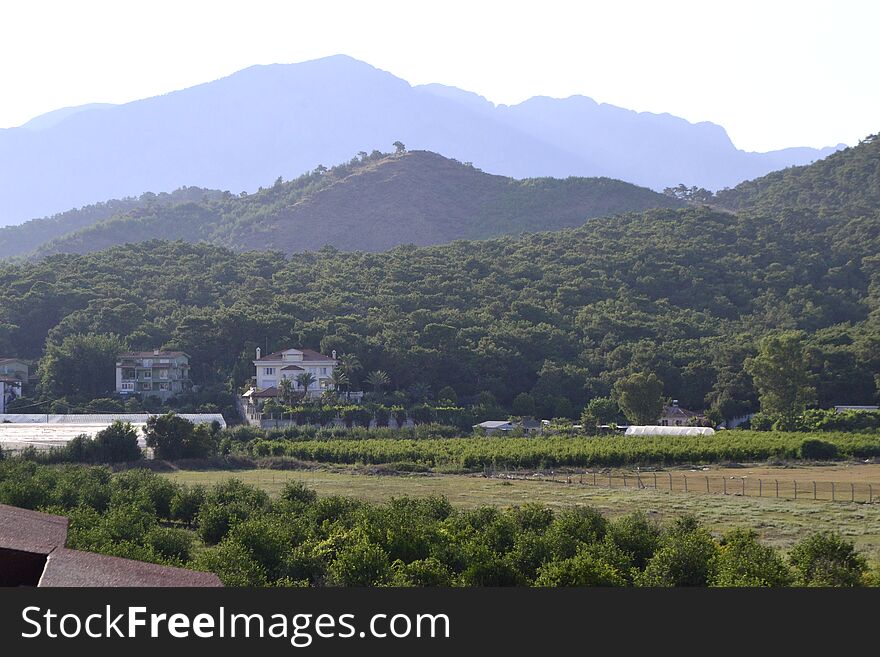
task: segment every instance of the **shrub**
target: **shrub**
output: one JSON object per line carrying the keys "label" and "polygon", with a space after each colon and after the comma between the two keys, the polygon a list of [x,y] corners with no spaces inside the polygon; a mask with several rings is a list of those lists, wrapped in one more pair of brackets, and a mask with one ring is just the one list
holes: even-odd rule
{"label": "shrub", "polygon": [[168,560],[182,565],[190,559],[193,540],[193,536],[189,531],[173,528],[155,527],[146,534],[145,543],[157,553]]}
{"label": "shrub", "polygon": [[206,550],[197,556],[192,564],[196,569],[214,572],[226,586],[265,586],[267,582],[267,576],[264,568],[252,558],[246,548],[233,541],[225,541],[219,545]]}
{"label": "shrub", "polygon": [[391,567],[391,578],[390,582],[393,586],[404,587],[447,587],[452,586],[454,579],[453,574],[446,565],[432,557],[413,561],[407,564],[400,560],[395,561]]}
{"label": "shrub", "polygon": [[313,502],[317,499],[317,493],[302,482],[298,481],[292,481],[285,484],[280,495],[281,499],[288,501],[294,501],[309,504]]}
{"label": "shrub", "polygon": [[336,558],[330,566],[329,571],[334,584],[345,586],[375,586],[385,583],[390,575],[390,568],[387,554],[379,546],[360,540],[345,547],[337,554]]}
{"label": "shrub", "polygon": [[430,406],[426,404],[420,404],[412,407],[410,410],[410,416],[415,424],[428,424],[434,421],[436,416],[434,409]]}
{"label": "shrub", "polygon": [[772,547],[761,545],[758,541],[757,533],[752,530],[737,529],[727,533],[724,538],[714,562],[712,585],[722,587],[771,587],[788,586],[792,580],[792,574],[785,562]]}
{"label": "shrub", "polygon": [[850,587],[862,585],[862,575],[868,570],[865,560],[856,551],[853,543],[846,541],[840,534],[827,532],[809,536],[794,546],[789,555],[789,561],[795,572],[795,583],[804,586],[829,586]]}
{"label": "shrub", "polygon": [[644,571],[635,577],[636,584],[642,586],[706,586],[710,580],[714,561],[718,548],[708,531],[693,525],[691,520],[676,524],[662,539],[660,548],[648,561]]}
{"label": "shrub", "polygon": [[590,587],[603,586],[610,587],[626,585],[626,580],[615,567],[587,552],[583,551],[573,557],[544,564],[538,571],[538,576],[535,581],[535,586],[546,587],[568,587],[573,586]]}
{"label": "shrub", "polygon": [[801,443],[799,451],[801,458],[812,460],[833,460],[839,458],[839,449],[835,444],[819,439],[806,439]]}
{"label": "shrub", "polygon": [[634,566],[640,570],[644,568],[659,546],[661,533],[659,528],[648,520],[643,513],[634,513],[622,517],[610,523],[607,530],[607,538],[615,545],[631,557]]}
{"label": "shrub", "polygon": [[559,560],[574,557],[581,545],[596,543],[604,538],[607,528],[607,520],[596,509],[589,507],[576,507],[578,508],[564,510],[557,516],[548,528],[545,536],[554,558]]}
{"label": "shrub", "polygon": [[170,518],[184,523],[188,526],[192,526],[206,497],[206,489],[202,486],[179,486],[171,500],[170,507]]}

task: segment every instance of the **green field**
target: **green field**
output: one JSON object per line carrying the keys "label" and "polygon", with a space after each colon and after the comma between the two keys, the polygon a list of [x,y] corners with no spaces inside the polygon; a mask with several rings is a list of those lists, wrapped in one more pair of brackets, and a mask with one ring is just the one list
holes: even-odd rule
{"label": "green field", "polygon": [[510,506],[530,502],[539,502],[555,509],[573,505],[591,505],[612,517],[637,510],[662,520],[688,513],[694,515],[713,531],[718,532],[734,527],[755,528],[766,542],[785,549],[809,532],[837,530],[852,540],[871,560],[880,560],[880,504],[747,498],[709,494],[630,489],[626,490],[539,481],[508,481],[477,476],[449,475],[414,475],[380,476],[321,470],[272,471],[263,469],[236,471],[178,471],[164,475],[179,483],[210,484],[233,477],[277,495],[286,481],[302,481],[323,495],[342,495],[377,502],[400,496],[444,495],[456,506],[470,508],[482,505]]}
{"label": "green field", "polygon": [[[862,459],[880,456],[880,435],[873,433],[800,433],[741,431],[719,431],[713,436],[582,436],[553,436],[537,438],[493,437],[403,439],[390,438],[299,440],[253,440],[248,446],[249,455],[256,457],[284,456],[311,462],[342,464],[369,464],[410,463],[434,469],[477,471],[489,467],[542,469],[564,467],[620,466],[630,464],[676,464],[815,459],[828,460],[839,458]],[[815,454],[808,449],[817,442],[825,448]]]}

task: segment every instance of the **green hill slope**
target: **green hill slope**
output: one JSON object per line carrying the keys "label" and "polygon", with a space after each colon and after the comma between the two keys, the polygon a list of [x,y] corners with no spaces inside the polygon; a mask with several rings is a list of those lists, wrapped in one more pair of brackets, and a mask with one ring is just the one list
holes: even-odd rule
{"label": "green hill slope", "polygon": [[44,244],[65,235],[82,230],[97,223],[124,214],[144,210],[166,209],[181,203],[203,202],[210,199],[220,198],[221,192],[195,187],[185,187],[170,193],[146,193],[138,197],[116,199],[71,210],[49,217],[36,219],[17,225],[0,228],[0,258],[26,256]]}
{"label": "green hill slope", "polygon": [[320,249],[327,244],[341,250],[382,251],[400,244],[431,245],[462,239],[479,239],[528,231],[541,231],[581,225],[585,220],[599,216],[659,207],[679,207],[681,203],[645,188],[606,178],[531,179],[521,180],[487,174],[468,165],[424,150],[391,155],[377,153],[328,170],[316,170],[290,182],[280,182],[257,193],[165,207],[140,208],[47,243],[38,250],[39,256],[64,252],[85,253],[115,245],[159,238],[217,244],[237,251],[274,249],[290,253]]}
{"label": "green hill slope", "polygon": [[788,168],[716,193],[715,201],[719,206],[736,211],[750,209],[768,212],[776,212],[787,207],[826,208],[841,208],[845,206],[860,208],[880,208],[880,135],[873,135],[862,141],[858,146],[847,148],[811,165]]}

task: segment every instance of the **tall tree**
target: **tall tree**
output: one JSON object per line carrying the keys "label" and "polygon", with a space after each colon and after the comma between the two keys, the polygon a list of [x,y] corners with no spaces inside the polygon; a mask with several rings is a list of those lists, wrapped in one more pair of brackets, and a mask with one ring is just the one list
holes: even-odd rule
{"label": "tall tree", "polygon": [[314,375],[309,372],[304,372],[296,376],[296,381],[299,386],[303,389],[304,393],[304,397],[307,397],[310,386],[314,384],[316,380]]}
{"label": "tall tree", "polygon": [[372,387],[374,392],[378,394],[386,387],[390,384],[390,378],[386,371],[380,370],[371,371],[365,381]]}
{"label": "tall tree", "polygon": [[658,423],[663,407],[663,384],[655,374],[635,373],[616,381],[614,388],[614,395],[621,410],[630,422],[637,425],[650,425]]}
{"label": "tall tree", "polygon": [[41,386],[45,394],[53,397],[68,396],[91,398],[106,396],[113,393],[115,386],[115,369],[117,357],[123,350],[123,344],[116,334],[105,335],[89,333],[72,335],[64,338],[59,344],[48,342],[45,356],[42,361],[40,369]]}
{"label": "tall tree", "polygon": [[744,361],[744,368],[751,375],[759,395],[759,400],[762,412],[789,420],[804,411],[808,405],[815,403],[816,393],[803,342],[804,335],[800,332],[788,332],[780,334],[768,336],[760,341],[757,355]]}

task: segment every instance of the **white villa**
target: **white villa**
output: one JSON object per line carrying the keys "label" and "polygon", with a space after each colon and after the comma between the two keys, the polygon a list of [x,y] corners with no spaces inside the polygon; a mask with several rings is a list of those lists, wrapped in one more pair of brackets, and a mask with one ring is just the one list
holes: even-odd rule
{"label": "white villa", "polygon": [[254,363],[256,370],[255,387],[244,395],[248,398],[278,398],[280,382],[285,379],[290,380],[294,390],[303,391],[302,387],[297,381],[298,376],[305,373],[311,374],[315,382],[308,388],[307,394],[311,397],[319,396],[330,387],[330,378],[338,363],[335,350],[329,357],[312,350],[292,348],[262,356],[261,349],[257,348]]}

